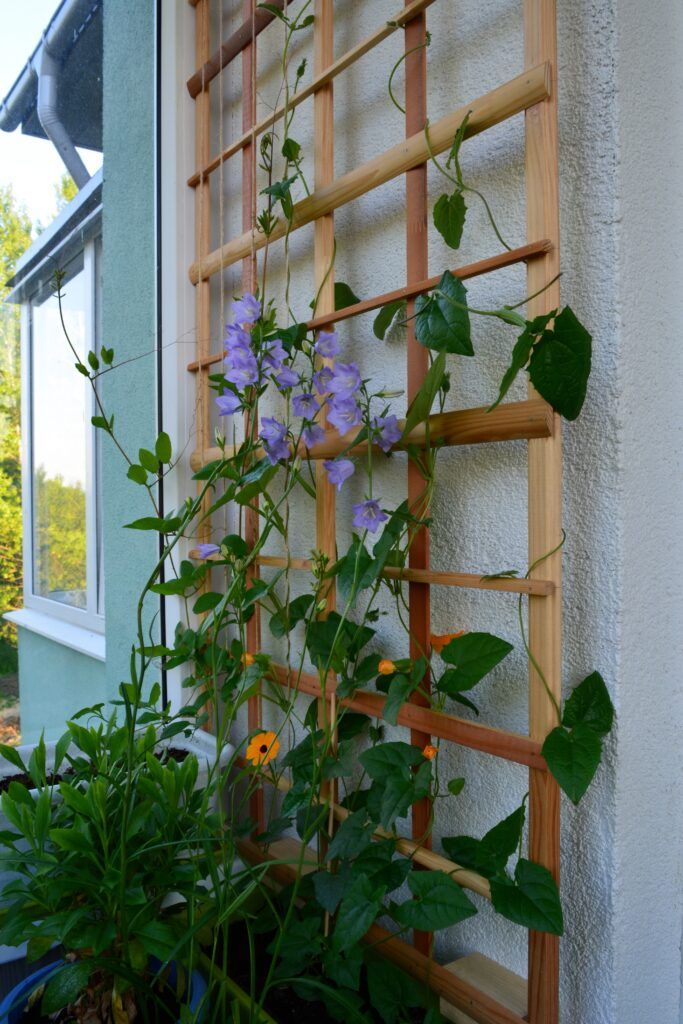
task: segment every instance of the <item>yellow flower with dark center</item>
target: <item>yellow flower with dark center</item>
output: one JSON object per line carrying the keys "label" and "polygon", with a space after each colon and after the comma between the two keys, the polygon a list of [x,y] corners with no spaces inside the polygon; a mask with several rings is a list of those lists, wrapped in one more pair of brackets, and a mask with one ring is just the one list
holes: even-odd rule
{"label": "yellow flower with dark center", "polygon": [[244,652],[242,655],[241,662],[244,668],[248,668],[253,664],[255,660],[254,655],[248,652]]}
{"label": "yellow flower with dark center", "polygon": [[277,756],[280,748],[280,743],[274,731],[266,731],[254,735],[247,746],[246,757],[254,766],[266,765]]}
{"label": "yellow flower with dark center", "polygon": [[378,672],[382,675],[387,675],[391,674],[396,671],[396,666],[394,662],[388,659],[383,659],[379,661]]}
{"label": "yellow flower with dark center", "polygon": [[436,756],[438,752],[438,748],[432,745],[426,745],[422,752],[424,757],[429,760],[433,760]]}
{"label": "yellow flower with dark center", "polygon": [[448,645],[451,641],[464,635],[466,631],[461,629],[460,631],[452,633],[440,635],[431,634],[430,639],[432,650],[440,654],[444,647]]}

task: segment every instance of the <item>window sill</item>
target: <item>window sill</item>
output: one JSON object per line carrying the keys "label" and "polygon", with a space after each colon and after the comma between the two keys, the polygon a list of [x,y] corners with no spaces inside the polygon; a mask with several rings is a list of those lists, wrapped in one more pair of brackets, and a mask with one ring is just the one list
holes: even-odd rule
{"label": "window sill", "polygon": [[95,632],[82,627],[27,608],[17,610],[6,613],[3,618],[19,627],[56,642],[99,661],[105,661],[106,644],[104,635]]}

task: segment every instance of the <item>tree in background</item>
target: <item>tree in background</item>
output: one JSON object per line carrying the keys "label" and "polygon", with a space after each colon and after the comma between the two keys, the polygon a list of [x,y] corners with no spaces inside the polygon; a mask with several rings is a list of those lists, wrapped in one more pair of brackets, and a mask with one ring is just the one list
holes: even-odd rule
{"label": "tree in background", "polygon": [[[31,242],[31,222],[24,208],[19,205],[10,186],[0,186],[0,617],[5,611],[22,605],[22,541],[20,431],[20,330],[19,307],[3,302],[7,293],[6,282],[13,274],[17,261]],[[0,618],[0,675],[16,669],[16,639],[14,627]]]}
{"label": "tree in background", "polygon": [[54,188],[56,207],[56,215],[58,215],[71,201],[78,193],[78,189],[74,180],[66,171],[62,176],[58,183],[54,184]]}

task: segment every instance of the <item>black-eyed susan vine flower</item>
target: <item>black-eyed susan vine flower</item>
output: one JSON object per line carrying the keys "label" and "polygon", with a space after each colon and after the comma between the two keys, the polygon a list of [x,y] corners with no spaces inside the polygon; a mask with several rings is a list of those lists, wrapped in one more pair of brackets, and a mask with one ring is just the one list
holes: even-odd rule
{"label": "black-eyed susan vine flower", "polygon": [[255,767],[264,766],[277,757],[280,747],[280,743],[274,731],[266,731],[254,735],[247,746],[246,757]]}

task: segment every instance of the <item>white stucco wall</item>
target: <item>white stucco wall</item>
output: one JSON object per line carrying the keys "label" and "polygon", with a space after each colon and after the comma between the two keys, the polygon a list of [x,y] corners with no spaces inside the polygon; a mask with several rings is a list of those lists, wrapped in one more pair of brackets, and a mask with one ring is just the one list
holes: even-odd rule
{"label": "white stucco wall", "polygon": [[681,403],[683,302],[683,12],[681,4],[659,0],[645,5],[635,0],[617,0],[617,82],[619,102],[618,218],[618,427],[621,642],[617,695],[619,718],[614,847],[614,963],[615,1021],[679,1022],[683,1017],[681,1002],[681,958],[683,814],[681,794],[683,682],[683,599],[681,513],[683,494],[683,412]]}
{"label": "white stucco wall", "polygon": [[[683,815],[678,788],[683,700],[680,678],[683,590],[677,514],[681,504],[682,425],[680,408],[683,235],[682,11],[668,0],[566,0],[558,5],[563,295],[594,334],[594,363],[586,407],[579,421],[565,429],[564,518],[566,528],[564,678],[567,690],[595,667],[606,677],[619,717],[598,777],[578,810],[563,801],[562,888],[567,928],[562,947],[562,1024],[679,1024],[681,939],[680,855]],[[526,565],[526,449],[523,443],[448,450],[440,458],[434,505],[433,567],[487,572]],[[433,121],[522,69],[521,5],[516,0],[438,1],[427,14],[431,32],[429,114]],[[404,281],[403,183],[397,180],[338,212],[336,274],[364,297],[391,289]],[[475,691],[483,722],[526,731],[526,667],[511,596],[434,588],[433,630],[486,629],[510,639],[517,651]],[[386,79],[403,43],[399,34],[337,81],[335,89],[336,174],[342,174],[395,143],[403,133],[402,117],[387,101]],[[462,796],[439,808],[436,834],[482,833],[517,805],[526,789],[525,771],[470,751],[451,747],[442,760],[443,780],[463,774],[469,780]],[[468,143],[463,160],[466,177],[490,197],[505,236],[515,245],[524,241],[523,128],[521,116]],[[450,409],[489,402],[505,368],[515,334],[487,321],[474,322],[475,361],[451,359]],[[480,950],[525,975],[526,934],[480,903],[481,915],[440,937],[440,959]],[[401,340],[379,344],[367,316],[339,327],[345,354],[389,387],[404,387],[404,346]],[[451,254],[431,230],[430,273],[499,251],[473,197],[462,252]],[[342,53],[396,11],[397,0],[376,0],[371,4],[337,4],[336,54]],[[213,181],[214,204],[223,188],[223,228],[215,217],[213,246],[240,232],[240,162],[236,158]],[[304,228],[291,239],[292,306],[301,320],[314,290],[310,266],[313,228]],[[515,301],[524,294],[524,272],[519,267],[470,283],[474,306]],[[222,136],[213,138],[212,152],[240,133],[240,69],[239,62],[224,77]],[[191,221],[192,197],[181,185],[192,166],[193,137],[186,109],[175,140],[181,168],[174,217]],[[275,98],[278,35],[270,29],[259,40],[261,114]],[[230,297],[240,291],[239,267],[213,279],[216,350]],[[387,506],[404,499],[404,460],[400,456],[378,471],[378,488]],[[178,343],[178,370],[185,360],[192,313],[191,291],[182,277],[177,289],[185,308],[166,344]],[[292,518],[292,554],[305,555],[312,546],[313,517],[298,508]],[[338,501],[339,543],[343,551],[351,501],[360,500],[362,485],[352,480]],[[389,656],[406,654],[402,635],[386,617],[380,627],[378,647]],[[312,152],[311,104],[300,107],[291,133]],[[271,287],[282,287],[281,242],[271,250]],[[226,0],[223,36],[240,20]],[[430,169],[431,202],[444,190],[437,174]],[[292,60],[307,51],[302,40]],[[524,396],[521,381],[511,398]]]}

